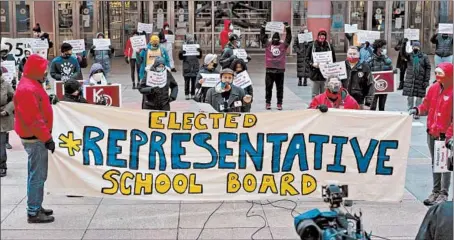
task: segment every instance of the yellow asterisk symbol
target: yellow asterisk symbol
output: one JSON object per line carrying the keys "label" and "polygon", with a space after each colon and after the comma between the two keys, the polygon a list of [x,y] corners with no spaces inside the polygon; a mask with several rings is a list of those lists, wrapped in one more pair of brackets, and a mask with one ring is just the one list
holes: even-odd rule
{"label": "yellow asterisk symbol", "polygon": [[74,133],[71,131],[69,131],[67,136],[66,136],[63,134],[62,133],[59,137],[60,142],[59,145],[60,148],[67,148],[69,156],[74,156],[75,154],[74,150],[75,151],[79,152],[81,148],[80,149],[80,145],[82,145],[82,143],[81,139],[74,139]]}

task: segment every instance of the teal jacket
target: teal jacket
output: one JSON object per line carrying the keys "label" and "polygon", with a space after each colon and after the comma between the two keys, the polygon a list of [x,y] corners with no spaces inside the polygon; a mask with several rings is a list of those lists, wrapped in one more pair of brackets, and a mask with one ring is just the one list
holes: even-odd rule
{"label": "teal jacket", "polygon": [[166,49],[163,47],[159,46],[155,48],[150,43],[147,45],[147,49],[143,49],[138,56],[140,65],[140,69],[139,76],[141,80],[145,75],[145,71],[147,55],[147,51],[150,50],[154,50],[158,48],[160,48],[160,50],[162,54],[162,58],[163,58],[165,62],[165,66],[169,67],[170,69],[170,65],[169,56]]}

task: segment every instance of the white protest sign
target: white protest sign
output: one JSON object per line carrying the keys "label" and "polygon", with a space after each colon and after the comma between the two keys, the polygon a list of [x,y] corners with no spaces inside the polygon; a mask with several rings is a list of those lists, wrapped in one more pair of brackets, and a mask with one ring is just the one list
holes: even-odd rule
{"label": "white protest sign", "polygon": [[95,49],[96,51],[101,50],[110,50],[109,46],[111,45],[111,40],[109,39],[99,39],[95,38],[97,39],[93,39],[93,44],[96,48]]}
{"label": "white protest sign", "polygon": [[237,34],[235,35],[239,36],[241,35],[241,33],[240,29],[234,29],[233,32],[233,34]]}
{"label": "white protest sign", "polygon": [[167,71],[158,72],[152,71],[147,71],[147,80],[146,85],[151,87],[155,87],[164,88],[167,83]]}
{"label": "white protest sign", "polygon": [[184,44],[182,47],[183,51],[187,52],[182,56],[199,56],[200,54],[200,53],[197,49],[201,48],[199,44]]}
{"label": "white protest sign", "polygon": [[324,64],[320,64],[320,70],[323,76],[326,78],[330,76],[338,76],[340,80],[341,79],[347,79],[347,74],[345,61],[341,61],[343,62],[339,62]]}
{"label": "white protest sign", "polygon": [[138,26],[137,29],[139,33],[145,32],[146,33],[152,33],[153,31],[153,24],[150,24],[138,22]]}
{"label": "white protest sign", "polygon": [[434,141],[434,155],[433,172],[436,173],[450,172],[448,169],[448,159],[451,153],[449,149],[445,147],[445,142],[443,141]]}
{"label": "white protest sign", "polygon": [[202,79],[206,80],[202,83],[202,87],[215,87],[216,85],[220,80],[220,74],[207,74],[201,73]]}
{"label": "white protest sign", "polygon": [[284,32],[285,26],[283,22],[267,22],[265,28],[266,31],[282,33]]}
{"label": "white protest sign", "polygon": [[441,23],[439,24],[438,33],[443,34],[443,33],[446,34],[453,34],[453,24]]}
{"label": "white protest sign", "polygon": [[313,41],[313,37],[312,32],[310,32],[306,33],[298,34],[298,41],[299,43],[303,43],[307,42],[305,43],[311,42]]}
{"label": "white protest sign", "polygon": [[344,32],[347,33],[357,33],[358,31],[358,24],[344,24]]}
{"label": "white protest sign", "polygon": [[252,85],[252,82],[249,75],[247,71],[244,71],[236,75],[233,81],[233,84],[236,86],[244,89],[245,88]]}
{"label": "white protest sign", "polygon": [[41,40],[43,39],[38,38],[36,39],[32,39],[34,40],[30,42],[30,45],[32,49],[48,49],[49,47],[49,45],[47,39]]}
{"label": "white protest sign", "polygon": [[175,35],[165,35],[165,39],[166,39],[168,43],[174,43],[175,41]]}
{"label": "white protest sign", "polygon": [[9,54],[12,54],[16,60],[16,64],[19,64],[19,62],[24,56],[24,50],[28,48],[31,48],[30,43],[35,39],[33,38],[18,38],[16,39],[12,38],[8,38],[2,37],[1,40],[1,45],[6,45],[10,48]]}
{"label": "white protest sign", "polygon": [[1,63],[1,67],[3,67],[7,69],[7,73],[3,73],[3,75],[6,81],[10,83],[14,78],[16,75],[16,65],[15,61],[2,61]]}
{"label": "white protest sign", "polygon": [[37,54],[46,59],[47,59],[47,57],[48,49],[40,48],[42,49],[32,49],[32,54]]}
{"label": "white protest sign", "polygon": [[134,36],[130,38],[132,48],[135,50],[141,49],[145,49],[147,46],[146,38],[145,35],[141,35],[137,36]]}
{"label": "white protest sign", "polygon": [[420,32],[420,30],[418,29],[404,29],[404,38],[407,38],[409,40],[419,40]]}
{"label": "white protest sign", "polygon": [[358,42],[363,43],[364,43],[367,41],[372,44],[375,40],[380,39],[380,32],[378,31],[370,31],[358,30],[357,35]]}
{"label": "white protest sign", "polygon": [[233,54],[239,58],[245,60],[243,61],[248,62],[248,55],[245,49],[233,49]]}
{"label": "white protest sign", "polygon": [[313,62],[316,63],[332,63],[333,61],[332,55],[332,51],[327,51],[323,52],[312,52]]}
{"label": "white protest sign", "polygon": [[85,40],[83,39],[79,39],[75,40],[67,40],[63,42],[69,44],[73,47],[72,52],[75,53],[81,53],[85,51]]}

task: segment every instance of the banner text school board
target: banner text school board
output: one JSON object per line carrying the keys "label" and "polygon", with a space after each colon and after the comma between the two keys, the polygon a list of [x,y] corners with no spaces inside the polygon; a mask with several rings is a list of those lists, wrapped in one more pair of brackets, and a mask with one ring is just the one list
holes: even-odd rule
{"label": "banner text school board", "polygon": [[147,111],[62,102],[54,106],[54,125],[53,134],[58,146],[54,154],[50,154],[49,164],[48,191],[52,194],[110,197],[129,199],[178,200],[252,200],[295,197],[321,198],[321,186],[333,183],[348,185],[350,199],[374,201],[400,201],[403,196],[412,119],[408,114],[364,111],[332,110],[324,114],[316,110],[287,111],[279,114],[271,113],[220,113]]}

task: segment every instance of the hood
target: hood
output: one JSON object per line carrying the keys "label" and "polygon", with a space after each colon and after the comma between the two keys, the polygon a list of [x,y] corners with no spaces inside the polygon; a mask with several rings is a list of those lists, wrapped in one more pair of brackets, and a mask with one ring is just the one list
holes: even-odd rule
{"label": "hood", "polygon": [[156,69],[157,66],[161,65],[161,64],[165,66],[165,62],[164,58],[160,57],[156,57],[155,61],[151,68],[151,69],[155,70],[153,69]]}
{"label": "hood", "polygon": [[164,22],[163,24],[163,28],[168,27],[169,27],[169,26],[168,22]]}
{"label": "hood", "polygon": [[97,38],[101,35],[102,35],[104,39],[104,34],[101,32],[99,32],[95,34],[95,38]]}
{"label": "hood", "polygon": [[452,82],[453,78],[453,64],[451,63],[445,62],[438,64],[437,68],[440,68],[445,74],[445,78],[443,78],[449,81]]}
{"label": "hood", "polygon": [[23,75],[27,77],[28,78],[35,80],[39,80],[44,78],[47,67],[48,61],[37,54],[32,54],[28,59],[24,67]]}
{"label": "hood", "polygon": [[235,68],[236,70],[236,65],[239,64],[241,64],[243,69],[243,71],[247,71],[247,65],[243,59],[240,59],[236,58],[238,59],[234,60],[230,66],[230,69],[234,70],[232,71],[236,71]]}
{"label": "hood", "polygon": [[327,33],[326,29],[322,28],[320,28],[318,32],[318,35],[316,36],[325,35],[327,38]]}
{"label": "hood", "polygon": [[225,21],[224,19],[224,30],[229,31],[230,31],[229,27],[231,23],[231,21],[226,19]]}
{"label": "hood", "polygon": [[90,69],[89,76],[89,78],[92,77],[93,73],[99,70],[103,70],[104,73],[104,70],[101,64],[99,63],[94,63]]}
{"label": "hood", "polygon": [[186,34],[185,36],[185,40],[187,44],[193,44],[195,42],[194,39],[194,35],[192,34]]}

